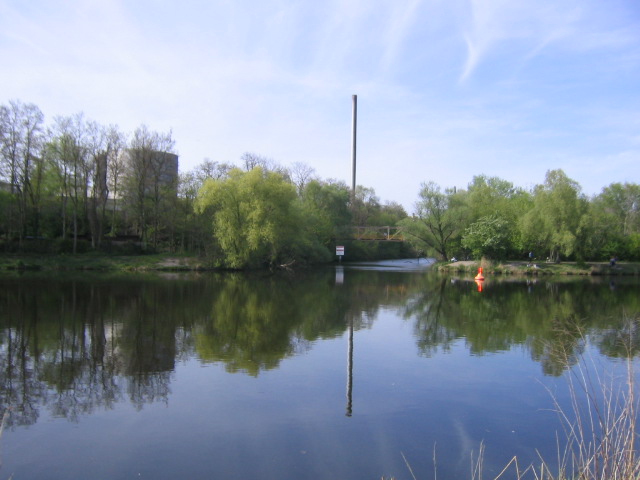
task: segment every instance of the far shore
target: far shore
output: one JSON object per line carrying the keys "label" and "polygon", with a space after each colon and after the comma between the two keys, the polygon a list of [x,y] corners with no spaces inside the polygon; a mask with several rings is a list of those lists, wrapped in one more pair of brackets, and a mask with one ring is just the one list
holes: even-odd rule
{"label": "far shore", "polygon": [[[21,271],[89,271],[130,272],[167,271],[173,272],[185,271],[211,271],[218,270],[207,259],[194,255],[172,254],[126,255],[106,255],[94,253],[72,255],[0,254],[0,272]],[[558,263],[515,261],[465,260],[467,261],[440,262],[433,264],[433,268],[440,272],[450,274],[476,274],[481,266],[485,274],[524,275],[640,275],[640,262],[617,262],[613,267],[607,262],[564,262]]]}
{"label": "far shore", "polygon": [[607,262],[562,262],[558,263],[517,261],[483,261],[458,261],[437,263],[435,267],[439,272],[455,274],[465,273],[476,274],[479,268],[483,267],[483,272],[489,274],[522,275],[640,275],[640,262],[616,262],[614,266]]}
{"label": "far shore", "polygon": [[170,254],[126,255],[108,255],[92,253],[74,255],[70,254],[48,255],[26,254],[0,254],[0,272],[7,271],[89,271],[130,272],[163,271],[203,271],[214,270],[213,266],[205,259],[194,255]]}

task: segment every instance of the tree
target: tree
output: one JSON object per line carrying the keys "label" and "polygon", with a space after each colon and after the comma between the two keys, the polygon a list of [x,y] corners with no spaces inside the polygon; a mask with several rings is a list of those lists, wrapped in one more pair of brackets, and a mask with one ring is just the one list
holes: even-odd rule
{"label": "tree", "polygon": [[173,154],[174,142],[171,132],[164,133],[152,132],[145,125],[141,125],[133,133],[127,153],[125,183],[125,197],[136,223],[135,228],[144,243],[148,241],[150,236],[155,249],[158,245],[159,234],[169,226],[169,222],[163,222],[162,218],[174,210],[177,193],[177,179],[178,165],[177,155]]}
{"label": "tree", "polygon": [[44,116],[38,107],[33,104],[26,104],[19,101],[11,101],[0,109],[0,172],[5,180],[9,183],[9,187],[12,197],[7,214],[10,234],[17,234],[21,244],[31,221],[33,234],[38,236],[38,224],[39,194],[40,179],[43,171],[42,149],[43,145],[43,126]]}
{"label": "tree", "polygon": [[309,220],[309,225],[318,241],[329,248],[333,247],[332,242],[342,229],[346,228],[351,223],[351,214],[349,209],[350,195],[350,189],[345,183],[332,180],[323,181],[317,180],[312,180],[306,184],[302,194],[302,202],[304,210],[304,217]]}
{"label": "tree", "polygon": [[[484,232],[476,242],[469,237],[470,231],[465,234],[466,240],[462,245],[476,252],[475,256],[481,251],[490,256],[506,256],[516,254],[523,249],[519,231],[517,227],[520,220],[532,206],[532,201],[529,193],[507,181],[496,177],[488,177],[484,175],[475,176],[467,189],[466,201],[469,215],[468,220],[471,224],[468,229],[474,224],[479,222],[472,230],[475,234],[479,234],[478,227]],[[499,238],[503,245],[486,246],[481,248],[477,242],[486,243],[489,239],[484,235],[489,235],[492,239],[491,244]],[[498,236],[489,233],[496,224],[500,224],[501,231],[495,232]],[[490,249],[493,253],[489,254]]]}
{"label": "tree", "polygon": [[601,193],[592,200],[590,207],[591,227],[592,231],[589,237],[589,244],[593,251],[593,255],[608,258],[615,256],[621,256],[628,259],[636,259],[640,255],[637,246],[640,241],[640,186],[632,183],[613,183],[603,189]]}
{"label": "tree", "polygon": [[617,226],[616,230],[623,235],[628,235],[636,233],[640,233],[640,185],[629,183],[614,183],[604,188],[594,203],[599,203],[604,210],[615,219]]}
{"label": "tree", "polygon": [[[100,246],[104,232],[106,217],[106,207],[109,194],[109,178],[114,177],[118,179],[122,168],[121,154],[124,147],[124,137],[118,130],[116,126],[104,127],[94,122],[87,122],[88,136],[87,140],[88,156],[86,174],[90,191],[86,202],[87,212],[93,247],[96,248]],[[118,184],[116,179],[113,186],[117,192]]]}
{"label": "tree", "polygon": [[87,129],[83,114],[67,117],[55,117],[54,125],[50,135],[52,139],[49,150],[57,169],[61,187],[62,209],[62,237],[66,239],[67,229],[67,210],[68,202],[71,201],[71,219],[73,239],[73,253],[77,253],[77,242],[81,227],[81,222],[87,215],[81,217],[82,207],[86,205],[88,185],[91,167],[89,164],[88,151]]}
{"label": "tree", "polygon": [[395,226],[402,220],[408,216],[403,206],[396,202],[387,202],[384,204],[379,206],[379,211],[369,219],[370,224],[374,226]]}
{"label": "tree", "polygon": [[558,261],[561,255],[567,256],[576,255],[580,257],[584,254],[584,244],[586,229],[588,201],[581,193],[581,189],[578,183],[571,179],[561,170],[552,170],[547,172],[544,184],[534,187],[533,208],[521,219],[520,228],[525,246],[532,249],[539,248],[546,250],[551,261]]}
{"label": "tree", "polygon": [[202,163],[196,166],[193,172],[194,179],[199,183],[198,190],[205,180],[210,179],[219,179],[227,176],[230,170],[234,168],[233,166],[227,163],[221,163],[205,158]]}
{"label": "tree", "polygon": [[511,229],[508,221],[497,215],[481,217],[481,218],[472,224],[466,229],[462,238],[462,246],[470,250],[472,254],[475,258],[480,258],[484,256],[495,259],[501,259],[505,258],[510,242]]}
{"label": "tree", "polygon": [[223,264],[232,268],[243,268],[254,267],[266,264],[271,266],[292,261],[300,252],[295,248],[306,240],[302,226],[304,225],[294,186],[280,174],[257,167],[247,172],[235,169],[230,172],[228,178],[217,180],[207,180],[199,192],[196,207],[199,212],[203,213],[209,208],[213,211],[214,234],[224,254]]}
{"label": "tree", "polygon": [[419,194],[420,199],[416,204],[416,215],[400,222],[405,228],[409,241],[418,249],[430,253],[434,253],[444,260],[448,260],[454,242],[458,241],[461,232],[465,225],[465,207],[462,193],[458,193],[451,188],[441,192],[441,187],[434,182],[423,183]]}
{"label": "tree", "polygon": [[352,222],[357,226],[364,226],[373,225],[372,220],[380,213],[380,200],[373,188],[366,187],[358,185],[351,206]]}
{"label": "tree", "polygon": [[115,236],[118,230],[118,203],[121,193],[121,183],[125,172],[126,162],[125,148],[127,143],[126,135],[119,131],[118,127],[113,125],[108,127],[107,131],[108,145],[110,146],[109,151],[107,167],[107,186],[112,203],[111,208],[111,235]]}
{"label": "tree", "polygon": [[315,170],[310,166],[301,162],[297,162],[293,164],[289,170],[289,175],[292,181],[296,187],[299,196],[301,196],[303,192],[305,187],[310,181],[314,179]]}
{"label": "tree", "polygon": [[290,173],[288,169],[280,165],[272,159],[266,156],[259,154],[250,152],[246,152],[241,155],[242,168],[247,172],[252,170],[257,167],[259,167],[266,171],[276,172],[288,179]]}

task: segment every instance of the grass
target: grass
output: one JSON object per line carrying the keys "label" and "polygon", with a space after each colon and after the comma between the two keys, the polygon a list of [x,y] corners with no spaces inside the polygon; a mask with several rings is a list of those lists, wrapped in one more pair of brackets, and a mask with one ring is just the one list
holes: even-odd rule
{"label": "grass", "polygon": [[84,253],[86,254],[68,255],[6,254],[0,255],[0,271],[61,271],[68,270],[115,271],[150,271],[154,270],[171,271],[207,270],[211,268],[204,260],[194,256],[174,254],[128,255],[109,255],[93,253]]}
{"label": "grass", "polygon": [[493,261],[484,259],[477,261],[442,262],[435,265],[439,272],[453,274],[476,274],[479,267],[483,268],[485,274],[503,275],[640,275],[640,264],[636,262],[619,262],[612,268],[608,262],[567,262],[557,263],[535,262],[531,264],[525,261]]}
{"label": "grass", "polygon": [[582,358],[580,364],[568,374],[569,389],[571,394],[571,409],[567,412],[555,401],[556,410],[560,416],[566,438],[565,447],[557,474],[552,476],[544,462],[538,471],[546,475],[537,477],[552,480],[572,479],[581,480],[631,480],[640,478],[640,459],[637,452],[637,433],[638,407],[637,386],[633,367],[634,333],[640,325],[639,320],[628,320],[624,338],[621,338],[627,351],[626,377],[622,388],[612,374],[608,379],[599,374],[597,368],[583,368],[586,362],[594,363],[592,359]]}

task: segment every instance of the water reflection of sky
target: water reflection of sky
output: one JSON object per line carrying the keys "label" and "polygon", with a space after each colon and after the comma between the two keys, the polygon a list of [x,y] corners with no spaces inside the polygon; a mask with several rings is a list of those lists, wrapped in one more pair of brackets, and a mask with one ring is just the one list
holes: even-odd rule
{"label": "water reflection of sky", "polygon": [[349,269],[366,270],[393,271],[417,271],[426,270],[435,263],[435,260],[430,258],[418,258],[416,259],[386,260],[363,262],[345,262],[341,265]]}

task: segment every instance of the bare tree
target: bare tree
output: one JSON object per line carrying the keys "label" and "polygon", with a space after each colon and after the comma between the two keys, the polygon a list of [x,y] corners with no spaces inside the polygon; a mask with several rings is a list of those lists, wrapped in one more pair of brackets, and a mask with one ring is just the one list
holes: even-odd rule
{"label": "bare tree", "polygon": [[289,170],[290,172],[290,177],[297,189],[298,195],[301,196],[305,186],[307,185],[307,183],[315,178],[315,169],[308,165],[304,163],[299,162],[295,162]]}
{"label": "bare tree", "polygon": [[264,156],[257,154],[249,152],[244,152],[241,156],[242,165],[245,171],[249,171],[256,167],[261,167],[265,170],[269,170],[272,160]]}
{"label": "bare tree", "polygon": [[126,160],[125,148],[127,141],[126,136],[120,132],[117,126],[112,125],[108,127],[107,136],[110,147],[107,168],[107,176],[108,186],[112,200],[112,204],[111,233],[115,235],[118,229],[117,210],[118,212],[118,201],[120,197],[120,191],[122,178],[125,170]]}
{"label": "bare tree", "polygon": [[[124,137],[115,126],[105,127],[93,122],[88,122],[88,146],[90,159],[88,163],[87,174],[91,174],[89,185],[91,190],[87,204],[88,218],[92,236],[92,244],[94,248],[99,247],[104,233],[104,227],[106,220],[106,206],[109,194],[109,173],[118,178],[121,168],[121,152],[123,148]],[[117,179],[114,183],[114,188],[117,188]]]}
{"label": "bare tree", "polygon": [[154,248],[158,248],[158,236],[161,229],[161,223],[173,230],[174,222],[161,222],[161,217],[165,215],[170,216],[175,210],[175,201],[177,194],[177,175],[178,171],[177,164],[177,156],[173,154],[175,142],[173,141],[171,130],[167,133],[163,134],[156,134],[156,151],[151,165],[151,197],[153,217],[152,216],[153,236],[153,244]]}
{"label": "bare tree", "polygon": [[176,199],[177,181],[177,155],[173,154],[174,142],[171,132],[165,133],[152,132],[143,124],[135,130],[127,152],[126,196],[128,200],[129,206],[132,210],[137,224],[137,231],[143,242],[147,242],[150,232],[153,236],[153,244],[157,247],[158,235],[161,226],[162,207],[170,207],[171,199]]}
{"label": "bare tree", "polygon": [[53,139],[52,145],[62,188],[62,236],[66,238],[67,218],[67,210],[68,202],[71,201],[71,219],[73,231],[73,253],[77,253],[77,242],[80,229],[80,217],[82,206],[86,204],[88,194],[87,190],[92,169],[89,159],[89,153],[87,127],[83,114],[80,113],[70,117],[56,117],[51,134]]}
{"label": "bare tree", "polygon": [[[15,201],[10,207],[9,216],[10,229],[14,223],[12,219],[17,218],[16,229],[21,243],[26,233],[31,212],[36,212],[33,228],[36,233],[38,228],[37,215],[39,200],[40,176],[42,172],[43,121],[45,117],[36,105],[23,103],[19,101],[10,101],[8,106],[3,106],[0,115],[0,148],[1,170],[3,177],[8,180],[10,192]],[[17,206],[17,216],[13,213]]]}
{"label": "bare tree", "polygon": [[290,174],[288,169],[280,165],[272,159],[255,153],[245,152],[241,157],[243,168],[247,171],[249,171],[256,167],[261,167],[266,172],[274,172],[280,174],[284,179],[290,180]]}
{"label": "bare tree", "polygon": [[207,179],[219,179],[227,176],[228,172],[234,167],[231,164],[218,162],[205,158],[201,164],[195,167],[194,172],[195,178],[201,187],[202,184]]}

